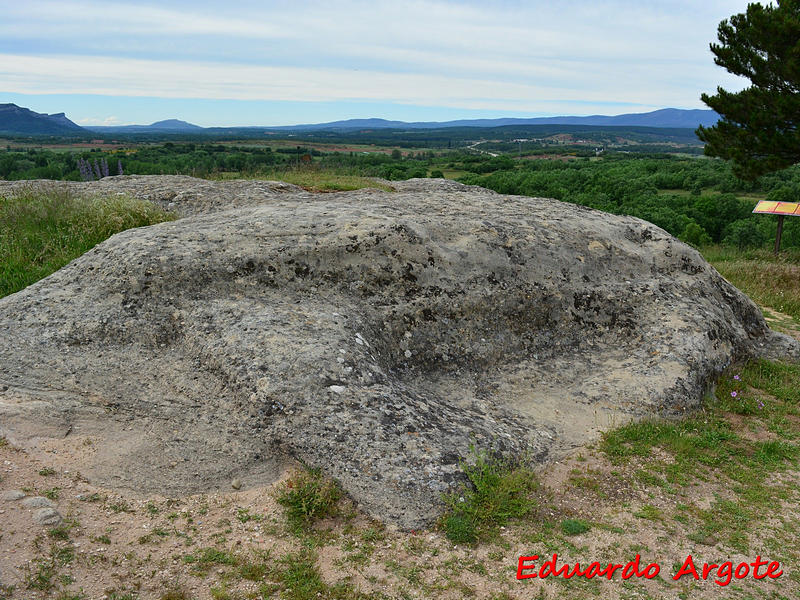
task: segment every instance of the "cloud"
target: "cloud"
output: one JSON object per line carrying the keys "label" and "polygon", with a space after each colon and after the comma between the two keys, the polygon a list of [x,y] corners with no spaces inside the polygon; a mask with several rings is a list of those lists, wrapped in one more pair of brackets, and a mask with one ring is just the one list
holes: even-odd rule
{"label": "cloud", "polygon": [[237,18],[219,14],[219,9],[204,14],[155,6],[149,6],[145,3],[69,2],[38,1],[34,3],[18,4],[4,9],[6,25],[0,25],[0,32],[7,36],[25,37],[31,34],[30,30],[20,29],[19,23],[35,24],[38,29],[37,33],[53,34],[62,38],[74,36],[86,37],[88,29],[96,36],[118,35],[143,36],[149,37],[163,35],[183,36],[194,35],[214,35],[283,38],[291,36],[278,27],[257,19]]}
{"label": "cloud", "polygon": [[88,117],[79,119],[75,121],[78,124],[84,126],[90,125],[95,126],[116,126],[129,125],[134,123],[125,122],[117,116],[109,116],[102,118],[96,118]]}
{"label": "cloud", "polygon": [[302,3],[229,0],[221,11],[219,2],[180,0],[130,3],[87,0],[45,1],[9,4],[0,23],[0,90],[26,94],[98,94],[115,96],[325,102],[383,102],[468,109],[563,112],[564,107],[612,102],[651,107],[702,107],[698,96],[720,84],[733,89],[742,84],[714,65],[708,48],[720,20],[745,9],[747,3],[731,0],[667,0],[660,2],[637,0],[574,0],[567,4],[546,2],[410,0],[406,2],[371,2],[348,0],[333,3],[312,0]]}
{"label": "cloud", "polygon": [[633,80],[642,74],[635,70],[612,81],[597,77],[591,89],[562,83],[541,85],[527,79],[513,80],[351,70],[328,68],[305,68],[178,61],[163,61],[76,56],[46,57],[0,54],[0,88],[27,94],[94,94],[110,96],[155,96],[167,98],[196,98],[311,102],[326,101],[389,101],[412,104],[468,108],[506,108],[510,110],[534,110],[544,102],[597,102],[618,101],[646,105],[681,104],[684,99],[679,91],[665,94],[663,89],[637,89],[633,93],[624,85],[626,77]]}

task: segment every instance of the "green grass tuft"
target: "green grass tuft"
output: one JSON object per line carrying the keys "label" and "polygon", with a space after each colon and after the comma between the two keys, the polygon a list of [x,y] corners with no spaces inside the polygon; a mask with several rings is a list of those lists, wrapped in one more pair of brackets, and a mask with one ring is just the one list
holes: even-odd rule
{"label": "green grass tuft", "polygon": [[566,519],[561,522],[561,530],[567,535],[576,535],[584,533],[591,529],[590,525],[581,519]]}
{"label": "green grass tuft", "polygon": [[532,494],[539,486],[534,473],[522,464],[494,457],[485,452],[478,452],[473,449],[473,464],[464,464],[463,469],[470,483],[444,498],[450,510],[442,517],[441,525],[449,539],[456,543],[470,544],[489,534],[512,519],[526,516],[535,505]]}

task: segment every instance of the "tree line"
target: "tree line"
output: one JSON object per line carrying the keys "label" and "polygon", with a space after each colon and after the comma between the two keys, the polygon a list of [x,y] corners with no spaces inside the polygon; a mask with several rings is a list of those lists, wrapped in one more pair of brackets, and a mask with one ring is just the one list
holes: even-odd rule
{"label": "tree line", "polygon": [[[303,146],[279,147],[168,143],[143,146],[133,150],[67,152],[42,149],[0,151],[0,178],[82,180],[81,164],[107,161],[114,175],[121,169],[126,174],[181,174],[209,177],[222,172],[278,178],[282,170],[299,168],[320,169],[341,174],[396,180],[447,175],[467,184],[483,186],[501,193],[554,198],[610,212],[644,218],[696,247],[715,242],[744,248],[767,246],[774,237],[777,220],[769,216],[750,214],[758,198],[794,200],[800,197],[800,166],[773,172],[751,181],[738,179],[728,161],[663,154],[604,153],[600,158],[563,155],[562,160],[520,159],[512,154],[496,156],[463,150],[421,150],[404,154],[397,150],[390,152],[323,152]],[[800,246],[800,219],[788,219],[784,229],[783,246]]]}

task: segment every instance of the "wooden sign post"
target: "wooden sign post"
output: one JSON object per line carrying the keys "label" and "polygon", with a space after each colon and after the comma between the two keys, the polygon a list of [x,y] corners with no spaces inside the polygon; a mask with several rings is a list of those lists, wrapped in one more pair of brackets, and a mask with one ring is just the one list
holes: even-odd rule
{"label": "wooden sign post", "polygon": [[761,200],[754,209],[752,213],[765,214],[774,214],[778,215],[778,220],[775,244],[774,249],[774,253],[776,257],[780,249],[781,238],[782,234],[784,217],[788,215],[800,216],[800,203]]}

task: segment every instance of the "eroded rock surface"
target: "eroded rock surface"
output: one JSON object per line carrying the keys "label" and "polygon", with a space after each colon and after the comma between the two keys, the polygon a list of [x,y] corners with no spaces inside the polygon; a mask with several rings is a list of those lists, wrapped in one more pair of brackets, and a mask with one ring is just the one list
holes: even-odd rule
{"label": "eroded rock surface", "polygon": [[698,253],[651,224],[551,200],[506,196],[445,181],[417,180],[393,184],[397,190],[315,194],[274,182],[211,182],[182,177],[133,176],[73,185],[78,189],[144,196],[188,216],[177,221],[119,233],[48,278],[0,302],[0,432],[21,443],[34,444],[39,437],[87,434],[100,440],[81,471],[109,485],[174,494],[228,486],[235,477],[247,486],[273,481],[290,460],[299,459],[336,478],[370,515],[411,529],[431,522],[441,506],[440,496],[459,478],[458,458],[467,455],[470,444],[540,460],[591,439],[598,431],[634,416],[679,412],[697,405],[713,378],[733,360],[754,356],[798,356],[798,343],[768,329],[757,307],[706,263]]}

